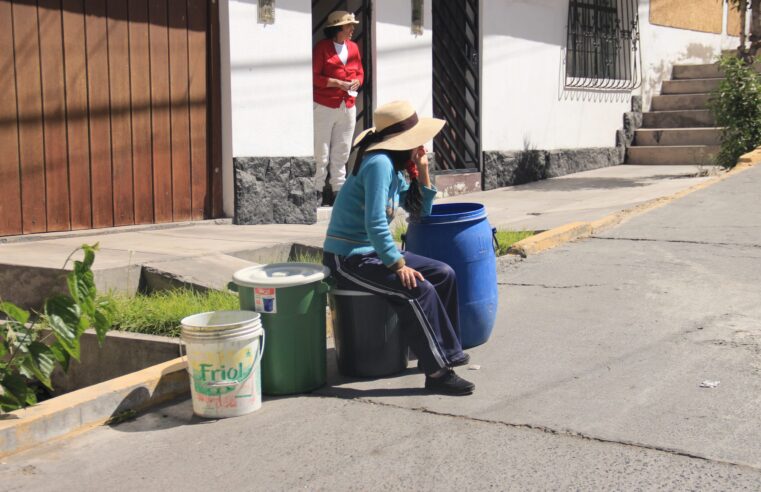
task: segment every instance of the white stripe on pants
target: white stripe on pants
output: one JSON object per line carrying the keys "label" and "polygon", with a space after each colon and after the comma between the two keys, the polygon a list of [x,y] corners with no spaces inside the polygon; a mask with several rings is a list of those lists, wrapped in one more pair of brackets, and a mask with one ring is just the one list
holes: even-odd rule
{"label": "white stripe on pants", "polygon": [[352,139],[355,127],[356,113],[356,105],[348,109],[343,101],[339,108],[330,108],[313,102],[314,134],[314,156],[316,163],[315,185],[320,192],[323,188],[328,169],[330,165],[330,182],[333,192],[338,191],[346,180],[346,167],[350,154]]}

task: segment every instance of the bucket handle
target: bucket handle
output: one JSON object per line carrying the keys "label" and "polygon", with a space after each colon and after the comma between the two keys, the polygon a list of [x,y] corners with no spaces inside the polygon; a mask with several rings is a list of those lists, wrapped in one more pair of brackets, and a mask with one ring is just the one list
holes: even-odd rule
{"label": "bucket handle", "polygon": [[[254,374],[254,370],[251,370],[247,376],[240,380],[224,380],[213,382],[208,382],[204,384],[207,387],[213,388],[218,387],[225,387],[236,386],[245,382]],[[259,350],[251,366],[255,367],[263,355],[266,339],[266,331],[262,330],[261,340],[262,340]],[[180,356],[181,358],[186,357],[186,353],[183,353],[183,347],[184,345],[180,339],[179,348]],[[186,366],[186,370],[190,375],[190,370],[189,366]]]}
{"label": "bucket handle", "polygon": [[497,229],[492,227],[493,244],[495,256],[497,256],[499,248],[499,244],[497,238]]}

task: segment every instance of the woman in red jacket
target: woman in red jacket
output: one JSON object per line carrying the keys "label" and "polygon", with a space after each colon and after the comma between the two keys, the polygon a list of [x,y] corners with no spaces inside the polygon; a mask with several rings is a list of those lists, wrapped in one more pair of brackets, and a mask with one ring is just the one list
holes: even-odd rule
{"label": "woman in red jacket", "polygon": [[337,11],[329,14],[324,33],[326,38],[317,43],[313,52],[314,157],[316,162],[316,170],[315,183],[318,191],[323,190],[328,167],[330,165],[330,182],[333,194],[325,204],[330,206],[345,180],[346,172],[355,125],[356,115],[355,98],[364,78],[364,73],[357,44],[351,41],[355,25],[359,23],[351,12]]}

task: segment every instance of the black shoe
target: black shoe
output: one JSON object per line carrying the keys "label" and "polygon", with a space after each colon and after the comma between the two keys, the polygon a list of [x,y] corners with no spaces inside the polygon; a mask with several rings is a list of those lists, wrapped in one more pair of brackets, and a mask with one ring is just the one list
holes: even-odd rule
{"label": "black shoe", "polygon": [[425,385],[426,389],[435,393],[456,396],[463,396],[472,394],[476,388],[474,384],[456,375],[452,369],[448,369],[444,375],[435,378],[430,376],[426,376]]}
{"label": "black shoe", "polygon": [[[470,358],[469,354],[463,352],[463,357],[460,359],[456,361],[452,362],[451,366],[449,367],[456,367],[463,366],[469,364],[470,360]],[[417,366],[418,370],[422,372],[422,368],[419,360],[418,359]]]}

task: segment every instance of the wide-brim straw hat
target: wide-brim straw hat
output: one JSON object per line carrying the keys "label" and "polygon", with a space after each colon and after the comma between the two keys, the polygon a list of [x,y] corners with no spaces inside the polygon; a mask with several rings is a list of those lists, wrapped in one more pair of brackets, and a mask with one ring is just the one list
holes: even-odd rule
{"label": "wide-brim straw hat", "polygon": [[330,13],[328,17],[326,22],[325,27],[333,27],[340,26],[348,24],[359,24],[359,21],[357,21],[354,14],[346,11],[335,11]]}
{"label": "wide-brim straw hat", "polygon": [[373,115],[375,126],[364,131],[358,135],[354,142],[354,146],[359,145],[363,139],[382,136],[380,141],[371,143],[364,151],[369,152],[375,150],[410,150],[429,142],[445,125],[445,120],[434,118],[419,118],[414,108],[408,101],[395,101],[383,105],[377,108]]}

